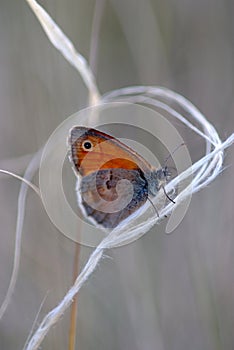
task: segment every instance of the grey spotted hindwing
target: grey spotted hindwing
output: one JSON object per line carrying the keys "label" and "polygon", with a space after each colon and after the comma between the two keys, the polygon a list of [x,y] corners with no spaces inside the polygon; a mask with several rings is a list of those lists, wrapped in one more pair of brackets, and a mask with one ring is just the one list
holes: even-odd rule
{"label": "grey spotted hindwing", "polygon": [[79,189],[78,188],[81,203],[86,215],[94,220],[98,224],[106,228],[115,228],[121,221],[125,219],[142,206],[146,201],[148,197],[148,183],[141,170],[130,170],[118,168],[114,168],[112,169],[103,169],[86,176],[82,178]]}

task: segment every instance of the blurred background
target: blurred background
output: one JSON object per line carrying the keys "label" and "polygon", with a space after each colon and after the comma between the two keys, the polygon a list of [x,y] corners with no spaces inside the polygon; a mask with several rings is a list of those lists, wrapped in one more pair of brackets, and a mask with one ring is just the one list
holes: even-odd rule
{"label": "blurred background", "polygon": [[[179,227],[170,236],[164,235],[165,223],[154,228],[139,240],[129,245],[107,252],[108,258],[103,259],[95,272],[80,291],[78,302],[77,341],[76,349],[83,350],[131,349],[138,350],[213,350],[234,348],[234,295],[233,162],[233,150],[229,149],[226,154],[224,171],[212,184],[193,197],[188,212]],[[40,2],[68,36],[83,55],[89,60],[94,12],[98,14],[100,22],[98,50],[91,63],[96,75],[99,88],[102,93],[125,86],[138,85],[158,85],[167,87],[180,93],[193,102],[216,127],[223,140],[234,131],[234,101],[233,97],[234,79],[234,2],[230,0],[136,0],[99,0],[95,1],[77,0],[41,0]],[[42,147],[52,132],[64,119],[86,106],[88,99],[87,89],[79,75],[52,46],[25,0],[0,0],[0,168],[11,170],[22,175],[32,154]],[[36,194],[29,190],[27,198],[19,274],[15,291],[10,305],[0,323],[0,350],[22,349],[42,301],[46,298],[39,316],[39,320],[58,303],[72,283],[73,265],[76,246],[53,226]],[[21,182],[0,174],[0,304],[4,298],[12,272],[18,194]],[[42,345],[42,349],[68,349],[69,311],[64,316],[48,335]],[[179,130],[189,145],[192,159],[197,159],[204,151],[204,145],[193,133],[180,126]],[[80,266],[84,265],[93,249],[82,246],[80,250]]]}

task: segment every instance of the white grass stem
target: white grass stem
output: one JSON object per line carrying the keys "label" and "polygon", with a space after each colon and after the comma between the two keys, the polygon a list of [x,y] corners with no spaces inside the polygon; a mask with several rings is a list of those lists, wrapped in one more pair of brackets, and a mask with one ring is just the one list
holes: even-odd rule
{"label": "white grass stem", "polygon": [[[127,101],[137,103],[147,103],[152,106],[160,108],[170,113],[171,115],[179,120],[192,130],[204,138],[206,142],[206,154],[210,152],[213,141],[217,143],[221,141],[215,129],[207,120],[202,114],[192,103],[182,96],[173,91],[170,90],[163,87],[149,86],[134,86],[132,87],[128,87],[109,92],[102,97],[102,102],[118,101],[123,99],[123,98]],[[198,122],[202,127],[204,133],[195,126],[175,110],[166,104],[161,101],[158,101],[158,97],[164,99],[168,102],[172,101],[179,105],[186,111],[190,114],[191,118]],[[200,170],[200,174],[205,170],[206,164]],[[199,177],[199,173],[195,176]]]}
{"label": "white grass stem", "polygon": [[39,327],[31,339],[26,347],[26,350],[33,349],[38,349],[38,348],[48,332],[51,327],[57,323],[57,322],[72,303],[73,299],[82,286],[95,269],[103,254],[104,248],[101,249],[97,247],[90,257],[87,263],[84,268],[75,281],[73,285],[69,290],[61,302],[52,310],[47,314],[41,323]]}
{"label": "white grass stem", "polygon": [[28,342],[31,336],[32,335],[37,322],[42,309],[44,305],[48,295],[48,291],[47,293],[44,297],[37,312],[36,316],[32,325],[31,330],[26,340],[25,345],[23,349],[24,350],[25,350]]}
{"label": "white grass stem", "polygon": [[12,176],[22,181],[18,198],[18,207],[16,228],[15,241],[14,260],[12,273],[10,283],[6,295],[2,304],[0,308],[0,321],[3,316],[11,300],[14,291],[19,269],[20,257],[21,245],[23,224],[25,212],[25,204],[28,187],[30,187],[40,196],[39,189],[34,185],[30,182],[38,169],[42,150],[38,151],[29,164],[28,168],[26,170],[23,178],[17,175],[7,171],[1,170],[1,172]]}
{"label": "white grass stem", "polygon": [[71,65],[75,67],[80,74],[83,80],[89,91],[91,98],[91,105],[99,104],[100,95],[97,87],[95,78],[85,58],[78,52],[76,50],[71,42],[45,10],[42,6],[38,4],[36,0],[26,0],[29,5],[41,24],[43,28],[49,39],[56,49],[61,52],[64,57]]}
{"label": "white grass stem", "polygon": [[14,173],[7,170],[1,169],[0,168],[0,173],[8,175],[13,177],[23,182],[36,192],[36,194],[40,197],[41,197],[40,195],[40,191],[38,187],[31,182],[27,180],[27,179],[20,176]]}

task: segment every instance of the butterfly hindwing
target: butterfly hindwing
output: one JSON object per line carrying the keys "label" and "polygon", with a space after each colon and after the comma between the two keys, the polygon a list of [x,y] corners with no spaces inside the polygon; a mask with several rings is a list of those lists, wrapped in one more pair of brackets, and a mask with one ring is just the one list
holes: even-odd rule
{"label": "butterfly hindwing", "polygon": [[[146,201],[148,197],[148,184],[142,172],[138,170],[128,170],[119,168],[121,169],[104,169],[82,178],[79,189],[78,188],[80,199],[80,204],[85,212],[86,216],[90,217],[98,224],[106,228],[113,228],[142,206]],[[122,181],[122,192],[118,190],[118,183]],[[129,194],[129,199],[128,203],[123,202],[128,198]],[[122,180],[128,180],[124,183]]]}

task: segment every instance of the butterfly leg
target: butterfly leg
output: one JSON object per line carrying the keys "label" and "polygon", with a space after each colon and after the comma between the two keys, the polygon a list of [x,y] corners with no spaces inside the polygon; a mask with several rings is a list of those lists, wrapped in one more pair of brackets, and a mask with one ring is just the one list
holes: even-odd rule
{"label": "butterfly leg", "polygon": [[176,202],[171,198],[170,197],[167,193],[164,186],[162,184],[161,186],[167,199],[174,203],[175,205]]}

